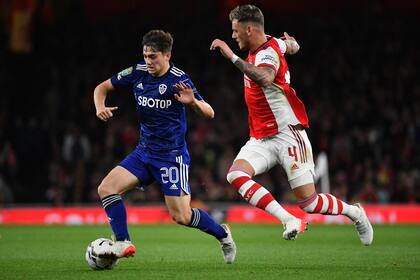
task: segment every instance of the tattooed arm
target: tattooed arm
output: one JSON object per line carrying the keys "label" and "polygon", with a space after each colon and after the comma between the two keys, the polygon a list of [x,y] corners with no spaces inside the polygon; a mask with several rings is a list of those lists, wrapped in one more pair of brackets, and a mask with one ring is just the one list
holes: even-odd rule
{"label": "tattooed arm", "polygon": [[286,32],[284,32],[284,36],[281,37],[281,39],[285,42],[286,46],[286,52],[284,53],[291,55],[295,54],[299,51],[300,47],[295,38],[291,36]]}
{"label": "tattooed arm", "polygon": [[270,85],[273,81],[275,77],[275,72],[273,68],[267,67],[258,67],[247,62],[235,55],[228,45],[223,41],[215,38],[210,47],[210,51],[211,50],[219,49],[223,56],[228,59],[232,61],[239,70],[240,70],[252,80],[259,85],[263,87]]}
{"label": "tattooed arm", "polygon": [[263,87],[265,87],[269,85],[273,82],[275,77],[275,70],[269,67],[258,67],[247,62],[240,58],[237,58],[235,62],[234,61],[234,65],[252,80],[259,85]]}

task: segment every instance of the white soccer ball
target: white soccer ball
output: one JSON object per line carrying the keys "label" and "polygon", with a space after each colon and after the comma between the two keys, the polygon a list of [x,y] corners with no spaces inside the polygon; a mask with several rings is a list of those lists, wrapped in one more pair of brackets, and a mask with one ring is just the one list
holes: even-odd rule
{"label": "white soccer ball", "polygon": [[98,257],[96,252],[100,249],[104,249],[104,245],[105,246],[109,247],[113,245],[113,241],[109,239],[101,238],[100,238],[91,242],[88,246],[86,251],[85,258],[90,268],[97,270],[111,269],[115,266],[116,266],[118,262],[118,258],[104,258]]}

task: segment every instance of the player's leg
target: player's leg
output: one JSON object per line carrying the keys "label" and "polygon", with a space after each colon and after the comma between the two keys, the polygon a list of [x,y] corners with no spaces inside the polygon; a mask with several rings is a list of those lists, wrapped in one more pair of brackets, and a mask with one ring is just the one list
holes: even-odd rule
{"label": "player's leg", "polygon": [[181,225],[196,228],[206,233],[215,237],[220,242],[225,262],[228,263],[233,263],[236,255],[236,246],[233,240],[229,227],[226,225],[221,225],[214,221],[214,219],[204,210],[197,208],[191,208],[190,203],[190,195],[186,194],[181,190],[180,196],[165,195],[165,201],[170,214],[174,221]]}
{"label": "player's leg", "polygon": [[136,249],[131,243],[127,225],[126,208],[120,195],[139,184],[138,178],[121,166],[117,166],[109,172],[109,173],[103,180],[98,188],[98,193],[109,220],[113,232],[116,240],[110,250],[111,251],[97,252],[99,256],[122,257],[127,257],[134,256]]}
{"label": "player's leg", "polygon": [[236,253],[236,247],[229,229],[227,225],[221,225],[214,221],[212,217],[204,210],[197,208],[191,208],[190,203],[191,198],[190,193],[190,188],[188,180],[189,176],[189,156],[187,152],[174,158],[169,158],[161,160],[153,160],[150,164],[154,166],[151,171],[156,181],[158,181],[165,196],[165,201],[168,209],[174,221],[182,225],[196,228],[215,237],[221,244],[223,255],[226,262],[231,263],[234,261]]}
{"label": "player's leg", "polygon": [[296,141],[290,140],[287,141],[290,145],[283,152],[282,164],[288,176],[290,185],[296,198],[298,199],[300,208],[308,213],[317,213],[327,215],[345,215],[354,221],[361,241],[365,245],[371,245],[373,238],[373,229],[363,209],[360,204],[350,205],[330,194],[326,193],[317,193],[315,188],[313,176],[314,174],[314,168],[312,150],[310,142],[305,131],[290,126],[288,133],[282,133],[282,141],[288,138],[288,136]]}
{"label": "player's leg", "polygon": [[217,239],[221,239],[226,237],[227,235],[226,231],[217,223],[211,217],[207,212],[199,208],[191,208],[190,203],[190,195],[183,194],[180,196],[169,196],[165,195],[165,201],[170,214],[174,221],[179,224],[182,225],[196,228],[213,236]]}
{"label": "player's leg", "polygon": [[299,201],[300,208],[309,214],[316,213],[327,215],[344,215],[351,219],[355,224],[361,242],[365,245],[370,245],[373,240],[373,229],[363,208],[360,204],[350,205],[331,194],[325,193],[316,193],[315,187],[313,183],[309,183],[295,188],[293,191],[296,197]]}
{"label": "player's leg", "polygon": [[109,172],[109,173],[102,181],[98,188],[98,193],[108,217],[108,218],[117,241],[130,240],[127,227],[126,218],[126,210],[121,195],[128,190],[133,188],[140,183],[139,182],[138,178],[121,166],[117,166]]}
{"label": "player's leg", "polygon": [[[255,173],[254,169],[250,163],[244,159],[236,159],[227,174],[227,180],[239,193],[247,202],[254,206],[263,210],[277,218],[284,224],[295,217],[288,212],[278,203],[267,189],[252,179]],[[255,154],[253,158],[254,162],[261,157],[259,154]]]}
{"label": "player's leg", "polygon": [[[227,180],[239,193],[248,203],[263,210],[272,215],[281,221],[286,228],[283,237],[287,240],[291,240],[295,239],[298,233],[303,232],[306,228],[306,223],[295,217],[287,211],[278,203],[267,189],[252,179],[253,176],[266,172],[277,163],[273,154],[269,147],[265,147],[266,144],[254,140],[250,140],[241,150],[234,162],[227,175]],[[289,226],[289,229],[285,226],[289,223],[289,225],[294,224],[294,227]]]}

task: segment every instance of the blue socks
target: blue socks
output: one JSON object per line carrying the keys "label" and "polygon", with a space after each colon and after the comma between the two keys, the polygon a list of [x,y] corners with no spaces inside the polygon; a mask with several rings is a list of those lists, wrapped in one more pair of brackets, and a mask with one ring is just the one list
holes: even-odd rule
{"label": "blue socks", "polygon": [[196,208],[192,208],[192,212],[191,221],[189,225],[187,226],[199,229],[204,232],[211,235],[220,240],[220,239],[224,238],[228,235],[227,234],[223,227],[219,224],[214,221],[206,212],[201,209]]}
{"label": "blue socks", "polygon": [[126,210],[124,204],[120,195],[118,194],[113,194],[106,197],[102,199],[102,203],[107,215],[117,242],[118,241],[131,240],[128,233],[127,222]]}
{"label": "blue socks", "polygon": [[[117,241],[130,240],[127,224],[127,219],[126,210],[120,194],[114,194],[106,197],[102,199],[102,203],[107,215],[114,234]],[[188,227],[196,228],[213,236],[219,240],[226,237],[227,233],[222,226],[214,221],[206,212],[201,209],[196,208],[192,208],[192,214],[190,223]]]}

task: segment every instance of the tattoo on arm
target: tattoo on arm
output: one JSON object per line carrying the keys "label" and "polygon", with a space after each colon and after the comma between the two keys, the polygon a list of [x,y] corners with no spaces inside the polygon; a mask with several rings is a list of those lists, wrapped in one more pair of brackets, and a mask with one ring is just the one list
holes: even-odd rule
{"label": "tattoo on arm", "polygon": [[258,67],[247,62],[240,58],[235,62],[235,66],[245,74],[251,79],[259,85],[264,87],[269,85],[273,81],[275,76],[275,72],[272,68],[266,67]]}
{"label": "tattoo on arm", "polygon": [[300,47],[296,41],[290,40],[286,40],[284,41],[287,47],[286,49],[286,53],[290,55],[296,54],[299,50]]}

